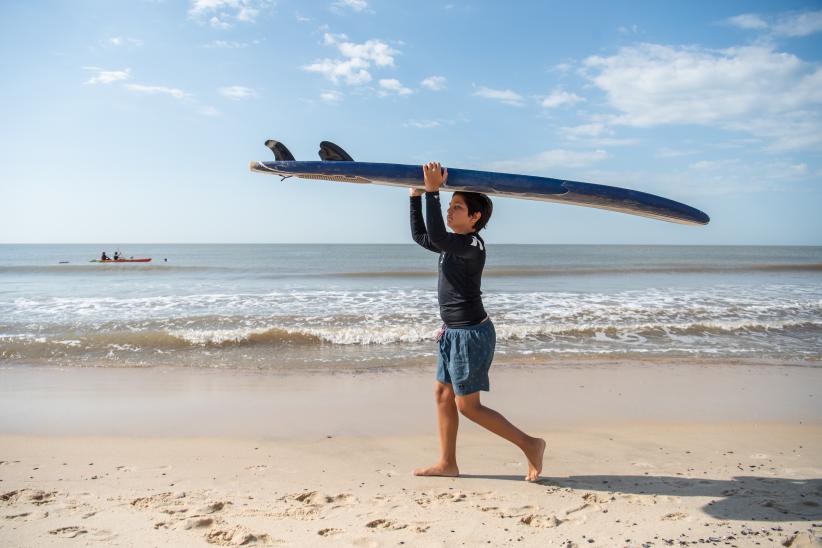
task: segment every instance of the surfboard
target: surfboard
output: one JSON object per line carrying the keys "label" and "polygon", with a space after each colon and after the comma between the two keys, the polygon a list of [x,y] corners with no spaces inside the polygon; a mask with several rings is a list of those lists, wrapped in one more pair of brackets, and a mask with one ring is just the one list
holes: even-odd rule
{"label": "surfboard", "polygon": [[[575,181],[535,176],[463,169],[448,167],[448,178],[441,191],[458,191],[477,192],[489,195],[569,204],[597,208],[689,225],[707,225],[710,220],[709,216],[700,210],[682,203],[659,196],[625,188]],[[321,142],[319,154],[322,161],[298,161],[280,141],[268,140],[265,144],[275,155],[275,161],[250,161],[249,168],[253,172],[305,179],[390,186],[424,188],[422,167],[418,165],[362,162],[355,161],[340,147],[328,141]]]}

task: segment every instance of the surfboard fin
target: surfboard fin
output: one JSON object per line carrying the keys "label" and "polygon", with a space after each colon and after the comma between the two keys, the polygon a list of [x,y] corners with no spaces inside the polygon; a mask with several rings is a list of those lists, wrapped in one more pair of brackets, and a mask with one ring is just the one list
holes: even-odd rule
{"label": "surfboard fin", "polygon": [[328,141],[321,141],[320,146],[319,155],[322,161],[354,161],[352,157],[347,152],[337,145]]}
{"label": "surfboard fin", "polygon": [[267,140],[264,145],[271,150],[274,154],[277,161],[295,161],[295,158],[291,152],[287,148],[284,144],[275,140]]}

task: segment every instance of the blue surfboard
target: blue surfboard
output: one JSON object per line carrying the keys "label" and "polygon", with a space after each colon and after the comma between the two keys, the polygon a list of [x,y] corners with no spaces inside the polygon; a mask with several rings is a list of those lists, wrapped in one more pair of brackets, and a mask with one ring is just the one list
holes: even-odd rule
{"label": "blue surfboard", "polygon": [[[711,219],[704,212],[682,203],[648,193],[618,187],[542,177],[453,168],[449,167],[447,183],[441,187],[443,191],[463,191],[484,193],[488,195],[563,203],[598,208],[690,225],[706,225]],[[360,162],[355,161],[341,148],[327,141],[321,143],[320,153],[321,161],[297,161],[282,143],[270,140],[265,143],[275,154],[276,161],[252,161],[249,166],[251,171],[285,177],[390,186],[424,188],[422,167],[418,165]]]}

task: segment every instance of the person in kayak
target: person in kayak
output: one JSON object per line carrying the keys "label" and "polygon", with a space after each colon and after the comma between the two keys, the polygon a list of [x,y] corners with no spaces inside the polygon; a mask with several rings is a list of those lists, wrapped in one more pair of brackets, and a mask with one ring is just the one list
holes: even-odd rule
{"label": "person in kayak", "polygon": [[112,259],[116,261],[121,258],[120,255],[119,250],[116,250]]}
{"label": "person in kayak", "polygon": [[101,261],[106,261],[110,260],[105,251],[103,251],[101,257]]}
{"label": "person in kayak", "polygon": [[439,255],[438,303],[444,324],[439,334],[439,350],[435,390],[440,439],[440,459],[434,466],[413,470],[417,476],[459,476],[456,455],[456,441],[460,413],[469,419],[518,446],[523,451],[528,462],[527,481],[537,481],[540,475],[546,443],[543,439],[528,435],[509,422],[502,414],[481,404],[480,391],[490,391],[488,374],[495,348],[495,329],[483,306],[480,287],[486,255],[485,244],[478,232],[486,226],[492,212],[492,204],[487,195],[455,191],[448,208],[447,223],[454,233],[448,233],[443,222],[439,192],[440,187],[446,182],[448,174],[437,161],[423,165],[426,202],[425,221],[422,212],[422,190],[410,188],[410,216],[412,237],[417,244]]}

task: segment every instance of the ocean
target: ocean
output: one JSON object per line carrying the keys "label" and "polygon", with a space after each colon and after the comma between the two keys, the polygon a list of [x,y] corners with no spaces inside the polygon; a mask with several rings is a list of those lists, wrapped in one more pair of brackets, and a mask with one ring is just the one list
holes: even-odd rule
{"label": "ocean", "polygon": [[[176,245],[134,244],[121,247],[126,256],[153,257],[152,263],[107,264],[89,263],[112,245],[0,245],[0,365],[55,365],[65,367],[153,367],[236,368],[292,371],[395,368],[436,363],[435,334],[440,325],[436,297],[437,256],[413,245]],[[586,246],[489,244],[482,297],[498,333],[496,364],[638,361],[653,363],[682,359],[691,361],[784,363],[822,366],[822,247],[688,246]]]}

